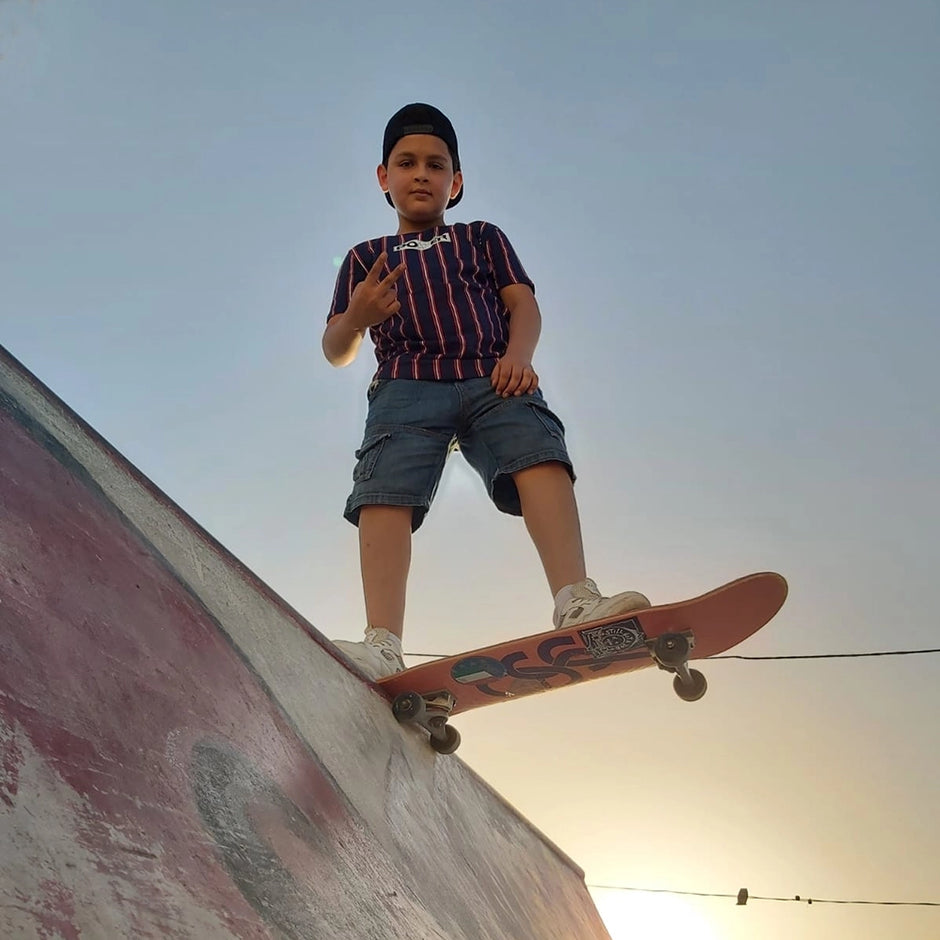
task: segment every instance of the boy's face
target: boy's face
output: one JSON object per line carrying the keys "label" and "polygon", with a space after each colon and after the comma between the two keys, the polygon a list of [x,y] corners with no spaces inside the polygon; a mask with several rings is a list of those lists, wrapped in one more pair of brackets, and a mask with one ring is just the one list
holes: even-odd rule
{"label": "boy's face", "polygon": [[412,134],[401,138],[390,153],[387,165],[378,165],[377,174],[381,188],[388,193],[399,215],[399,234],[420,230],[442,224],[444,212],[450,200],[459,192],[462,185],[462,172],[454,172],[452,159],[447,146],[439,137],[423,134]]}

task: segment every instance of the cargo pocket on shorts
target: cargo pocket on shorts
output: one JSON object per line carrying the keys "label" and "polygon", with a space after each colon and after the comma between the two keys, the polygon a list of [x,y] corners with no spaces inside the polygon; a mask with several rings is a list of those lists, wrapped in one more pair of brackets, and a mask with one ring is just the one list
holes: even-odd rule
{"label": "cargo pocket on shorts", "polygon": [[530,396],[526,401],[527,406],[529,406],[551,435],[563,443],[564,441],[564,426],[560,420],[549,408],[543,399],[538,397]]}
{"label": "cargo pocket on shorts", "polygon": [[364,482],[371,478],[385,442],[391,437],[391,433],[386,433],[366,439],[361,448],[355,452],[357,462],[354,468],[353,477],[354,483]]}

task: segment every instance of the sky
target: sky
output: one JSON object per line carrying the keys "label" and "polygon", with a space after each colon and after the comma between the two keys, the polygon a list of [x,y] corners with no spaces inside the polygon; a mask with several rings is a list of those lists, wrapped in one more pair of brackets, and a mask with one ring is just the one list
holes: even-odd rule
{"label": "sky", "polygon": [[[347,369],[330,368],[319,348],[339,259],[352,244],[396,229],[375,179],[385,121],[404,103],[427,100],[450,115],[459,138],[466,193],[448,221],[490,220],[506,232],[535,283],[544,323],[535,363],[548,401],[567,425],[590,573],[606,593],[640,589],[658,604],[694,596],[751,571],[779,570],[791,593],[780,615],[735,653],[769,656],[938,648],[934,590],[940,553],[940,377],[935,362],[940,343],[940,7],[930,0],[789,2],[468,2],[419,5],[269,1],[0,0],[0,342],[327,637],[357,638],[364,625],[356,532],[342,517],[374,362],[367,346]],[[461,757],[581,866],[613,939],[751,940],[917,940],[940,935],[940,908],[791,903],[598,888],[877,901],[939,901],[940,654],[883,658],[707,663],[708,696],[691,706],[654,670],[460,716]],[[549,628],[553,602],[523,524],[494,510],[460,456],[451,459],[431,514],[415,540],[404,646],[413,653],[453,653]]]}

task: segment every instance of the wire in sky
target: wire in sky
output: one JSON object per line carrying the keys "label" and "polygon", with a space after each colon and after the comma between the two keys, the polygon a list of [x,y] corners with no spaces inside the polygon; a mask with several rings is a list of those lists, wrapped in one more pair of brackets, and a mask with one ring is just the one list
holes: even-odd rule
{"label": "wire in sky", "polygon": [[734,654],[724,654],[706,657],[711,660],[730,659],[756,661],[797,660],[855,658],[916,655],[940,653],[940,648],[932,648],[928,649],[883,651],[846,653],[784,655],[762,656],[750,656]]}
{"label": "wire in sky", "polygon": [[804,897],[798,895],[788,897],[750,895],[746,888],[741,888],[737,894],[685,891],[666,889],[642,888],[615,885],[589,884],[585,885],[590,889],[651,893],[710,898],[735,899],[739,906],[746,905],[749,900],[813,904],[861,905],[896,907],[940,907],[940,902],[926,901],[879,901],[855,899],[835,899]]}

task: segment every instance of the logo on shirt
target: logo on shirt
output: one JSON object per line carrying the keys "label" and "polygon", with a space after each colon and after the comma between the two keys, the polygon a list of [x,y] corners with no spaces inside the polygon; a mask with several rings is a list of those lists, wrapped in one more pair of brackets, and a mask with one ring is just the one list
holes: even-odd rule
{"label": "logo on shirt", "polygon": [[445,233],[436,236],[430,240],[426,241],[419,239],[412,239],[394,247],[392,251],[399,252],[406,250],[416,250],[423,251],[428,249],[439,243],[444,242],[451,243],[450,233]]}

